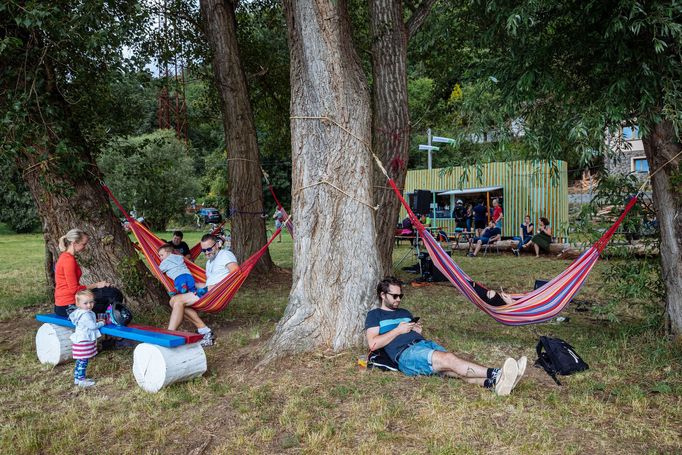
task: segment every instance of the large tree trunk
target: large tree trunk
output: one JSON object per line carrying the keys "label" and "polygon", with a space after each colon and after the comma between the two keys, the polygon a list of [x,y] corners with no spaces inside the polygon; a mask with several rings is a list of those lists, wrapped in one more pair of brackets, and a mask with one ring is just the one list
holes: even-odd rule
{"label": "large tree trunk", "polygon": [[[240,262],[252,255],[266,243],[265,220],[261,215],[263,211],[263,197],[260,164],[255,127],[246,79],[241,63],[237,39],[237,26],[235,14],[236,2],[228,0],[201,0],[200,5],[205,31],[213,53],[213,66],[216,86],[221,96],[225,139],[228,155],[228,178],[231,209],[232,249]],[[274,265],[267,250],[255,268],[259,273],[273,269]]]}
{"label": "large tree trunk", "polygon": [[[370,0],[369,6],[372,41],[372,65],[373,77],[372,94],[373,116],[372,134],[374,150],[389,174],[399,188],[403,188],[407,172],[409,153],[410,132],[407,85],[407,49],[408,35],[403,20],[402,2],[398,0]],[[375,166],[374,177],[375,200],[379,208],[376,214],[377,242],[383,274],[392,274],[394,268],[392,260],[395,230],[400,208],[400,202],[387,183],[385,175]]]}
{"label": "large tree trunk", "polygon": [[[403,22],[403,2],[399,0],[371,0],[369,4],[370,24],[372,39],[372,63],[373,79],[372,94],[373,116],[372,134],[374,150],[389,174],[399,188],[403,188],[406,177],[409,156],[410,126],[407,83],[407,47],[409,38],[417,32],[430,12],[435,0],[422,0],[418,7],[414,10],[407,23]],[[377,241],[383,273],[387,275],[393,273],[393,239],[400,209],[400,202],[387,184],[385,175],[375,166],[374,179],[375,199],[379,208],[376,215],[377,225]]]}
{"label": "large tree trunk", "polygon": [[[668,121],[663,121],[656,125],[649,135],[643,139],[644,150],[650,166],[650,172],[655,173],[652,178],[653,198],[661,235],[661,244],[660,251],[663,281],[665,286],[665,300],[668,329],[673,336],[679,339],[682,335],[682,269],[681,265],[682,237],[682,188],[679,181],[681,157],[674,157],[682,150],[682,146],[675,138],[675,133],[672,123]],[[660,172],[655,172],[663,166]]]}
{"label": "large tree trunk", "polygon": [[60,253],[58,246],[59,238],[71,229],[76,228],[84,230],[90,238],[87,248],[79,255],[78,261],[83,273],[81,283],[88,284],[103,280],[122,290],[127,300],[135,310],[160,304],[167,304],[168,297],[163,288],[139,259],[136,251],[110,207],[107,195],[98,182],[101,178],[90,152],[82,152],[78,157],[82,169],[90,170],[85,176],[77,177],[66,175],[59,158],[50,151],[43,156],[28,152],[18,160],[24,170],[23,175],[36,204],[43,226],[43,232],[46,244],[46,268],[48,295],[53,296],[54,286],[54,265]]}
{"label": "large tree trunk", "polygon": [[288,24],[291,70],[291,123],[293,174],[293,209],[297,216],[294,252],[293,285],[288,305],[271,341],[264,362],[282,355],[326,348],[336,351],[363,343],[363,317],[376,300],[375,288],[379,275],[379,267],[372,202],[372,161],[368,149],[371,139],[371,126],[368,87],[352,44],[346,0],[285,0],[284,6]]}

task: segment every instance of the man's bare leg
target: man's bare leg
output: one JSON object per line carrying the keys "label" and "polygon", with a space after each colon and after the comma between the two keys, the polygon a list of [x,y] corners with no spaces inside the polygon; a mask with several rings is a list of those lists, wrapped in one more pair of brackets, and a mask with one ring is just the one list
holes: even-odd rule
{"label": "man's bare leg", "polygon": [[432,366],[434,371],[453,377],[458,377],[468,382],[482,385],[487,377],[487,368],[477,364],[462,359],[449,352],[434,351],[432,358]]}
{"label": "man's bare leg", "polygon": [[177,330],[181,323],[182,323],[183,317],[187,317],[190,321],[198,327],[205,327],[205,325],[198,316],[195,310],[194,310],[185,306],[190,305],[199,300],[195,293],[188,293],[186,294],[179,294],[172,297],[170,303],[172,311],[168,327],[169,330]]}

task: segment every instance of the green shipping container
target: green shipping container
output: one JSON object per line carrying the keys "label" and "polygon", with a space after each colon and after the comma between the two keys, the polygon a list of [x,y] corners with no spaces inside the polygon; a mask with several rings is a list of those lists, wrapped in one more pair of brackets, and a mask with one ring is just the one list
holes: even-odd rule
{"label": "green shipping container", "polygon": [[[427,211],[432,219],[436,210],[436,226],[441,227],[450,233],[455,231],[455,222],[453,212],[457,200],[462,200],[465,206],[470,203],[474,205],[480,201],[491,207],[493,197],[499,197],[504,212],[502,235],[506,237],[517,236],[525,215],[529,214],[537,230],[539,218],[546,217],[550,222],[553,234],[560,241],[568,241],[568,190],[567,163],[563,161],[513,161],[487,163],[474,166],[415,170],[408,171],[404,192],[406,199],[414,209],[415,195],[418,190],[426,190],[431,192],[427,207],[421,199],[421,212]],[[401,219],[407,215],[403,209]]]}

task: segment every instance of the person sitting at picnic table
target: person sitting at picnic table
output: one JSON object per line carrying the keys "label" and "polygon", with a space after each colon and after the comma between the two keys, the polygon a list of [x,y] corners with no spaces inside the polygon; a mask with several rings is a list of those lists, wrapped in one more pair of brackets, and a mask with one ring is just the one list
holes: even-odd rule
{"label": "person sitting at picnic table", "polygon": [[200,288],[205,288],[209,291],[231,273],[238,271],[239,267],[237,260],[233,253],[227,249],[222,249],[222,241],[217,237],[211,234],[205,234],[201,239],[201,249],[207,258],[206,267],[206,283],[196,283],[197,291],[173,296],[170,300],[172,310],[168,330],[177,330],[184,317],[194,324],[199,334],[203,335],[202,346],[213,346],[215,338],[212,331],[203,321],[191,306],[198,301],[205,292]]}
{"label": "person sitting at picnic table", "polygon": [[530,215],[525,215],[524,222],[520,226],[519,236],[512,239],[517,242],[513,247],[512,252],[517,256],[519,256],[519,249],[525,246],[529,242],[530,242],[534,233],[534,225],[531,221]]}
{"label": "person sitting at picnic table", "polygon": [[406,216],[402,221],[398,230],[398,235],[405,236],[415,235],[414,234],[413,225],[411,220],[409,216]]}
{"label": "person sitting at picnic table", "polygon": [[123,295],[117,288],[113,287],[106,281],[100,281],[87,285],[80,284],[82,273],[76,257],[80,252],[84,250],[89,240],[89,235],[79,229],[72,229],[59,239],[59,249],[61,253],[55,265],[55,291],[54,295],[55,301],[54,310],[55,314],[66,317],[72,312],[76,310],[76,295],[79,291],[86,290],[93,291],[95,304],[92,310],[96,313],[104,313],[112,299],[123,301]]}
{"label": "person sitting at picnic table", "polygon": [[[470,244],[468,256],[472,257],[476,257],[483,244],[491,244],[501,239],[501,229],[495,226],[495,222],[491,220],[487,228],[483,232],[480,237],[475,237]],[[470,250],[473,248],[473,252]]]}
{"label": "person sitting at picnic table", "polygon": [[401,281],[393,277],[386,277],[378,283],[376,293],[381,306],[368,312],[365,322],[366,338],[371,351],[383,349],[403,374],[410,376],[441,374],[450,377],[459,378],[466,382],[476,384],[492,390],[498,395],[503,396],[508,395],[519,382],[525,371],[527,363],[526,356],[517,360],[508,357],[501,368],[487,368],[473,362],[462,359],[433,341],[425,339],[422,335],[422,324],[407,310],[400,307],[403,297]]}
{"label": "person sitting at picnic table", "polygon": [[523,247],[524,249],[528,248],[532,245],[538,258],[539,256],[540,249],[547,251],[552,241],[552,234],[549,220],[544,217],[540,217],[540,223],[539,230],[538,234],[534,235],[528,243]]}

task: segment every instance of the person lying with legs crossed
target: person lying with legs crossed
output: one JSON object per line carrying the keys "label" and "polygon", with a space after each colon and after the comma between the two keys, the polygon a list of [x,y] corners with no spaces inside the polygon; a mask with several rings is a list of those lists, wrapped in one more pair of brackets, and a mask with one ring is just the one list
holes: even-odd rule
{"label": "person lying with legs crossed", "polygon": [[416,321],[408,310],[400,308],[403,282],[393,277],[386,277],[377,285],[377,296],[382,306],[368,312],[365,323],[366,336],[369,347],[372,351],[383,348],[389,357],[398,364],[399,370],[409,376],[441,374],[450,377],[459,378],[467,382],[479,385],[492,390],[499,396],[509,395],[525,372],[527,361],[525,356],[519,359],[507,358],[501,368],[488,368],[458,357],[433,341],[425,339],[422,335],[422,325]]}

